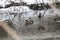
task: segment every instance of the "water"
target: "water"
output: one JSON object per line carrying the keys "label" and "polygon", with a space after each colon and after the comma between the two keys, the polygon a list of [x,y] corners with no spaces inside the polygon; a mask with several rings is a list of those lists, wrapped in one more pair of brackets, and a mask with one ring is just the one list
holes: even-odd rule
{"label": "water", "polygon": [[0,40],[13,40],[4,29],[0,26]]}

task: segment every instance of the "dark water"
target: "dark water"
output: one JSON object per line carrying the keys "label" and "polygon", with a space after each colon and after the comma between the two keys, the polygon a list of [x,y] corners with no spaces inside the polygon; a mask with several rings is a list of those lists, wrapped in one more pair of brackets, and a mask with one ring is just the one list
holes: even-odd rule
{"label": "dark water", "polygon": [[1,27],[0,28],[0,38],[7,38],[8,36],[7,32]]}

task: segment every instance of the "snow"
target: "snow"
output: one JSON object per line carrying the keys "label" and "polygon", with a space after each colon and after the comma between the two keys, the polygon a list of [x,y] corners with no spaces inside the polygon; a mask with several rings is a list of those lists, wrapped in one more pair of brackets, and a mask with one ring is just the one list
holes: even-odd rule
{"label": "snow", "polygon": [[12,12],[16,11],[20,12],[19,11],[21,12],[29,11],[31,10],[27,7],[29,6],[12,6],[14,7],[6,8],[0,9],[0,11],[6,11],[4,12],[10,11],[14,11]]}
{"label": "snow", "polygon": [[[36,0],[38,1],[34,0],[21,0],[22,2],[23,2],[23,1],[28,3],[26,4],[31,4],[42,3],[42,2],[47,3],[52,3],[52,0],[47,0],[41,1],[43,0]],[[6,4],[10,4],[10,1],[12,1],[20,3],[20,1],[20,0],[0,0],[0,6],[6,7],[5,6]],[[58,0],[58,1],[59,1],[60,0]]]}
{"label": "snow", "polygon": [[6,4],[10,4],[9,1],[5,0],[0,0],[0,6],[6,7],[5,6]]}

